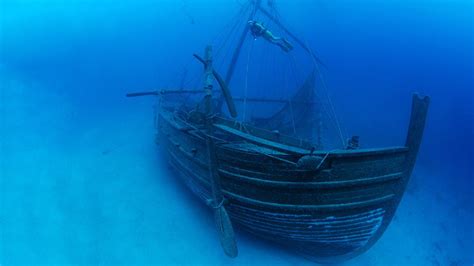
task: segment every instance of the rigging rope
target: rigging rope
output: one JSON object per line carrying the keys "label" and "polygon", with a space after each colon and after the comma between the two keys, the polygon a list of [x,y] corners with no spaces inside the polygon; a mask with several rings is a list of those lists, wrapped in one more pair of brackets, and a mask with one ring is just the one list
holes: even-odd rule
{"label": "rigging rope", "polygon": [[[308,44],[307,40],[304,38],[305,43],[309,50],[311,59],[321,81],[330,110],[330,112],[323,106],[328,117],[335,127],[339,135],[339,137],[342,143],[343,147],[345,146],[345,140],[343,132],[333,104],[328,92],[327,85],[320,69],[319,64],[315,59],[314,56],[318,56],[311,48]],[[281,17],[278,11],[275,6],[275,2],[271,7],[271,11],[273,14],[276,20],[281,22]]]}
{"label": "rigging rope", "polygon": [[[299,84],[298,78],[296,74],[296,72],[299,72],[295,69],[297,68],[296,59],[293,53],[291,57],[289,57],[290,61],[290,67],[292,71],[295,82],[299,88],[300,87],[303,86]],[[326,106],[321,102],[320,102],[319,106],[320,106],[327,117],[328,117],[331,124],[335,129],[337,129],[337,125],[332,117],[331,113],[327,110]],[[319,137],[323,137],[321,135],[321,131],[318,127],[319,135],[318,133]],[[318,126],[321,126],[319,123]]]}
{"label": "rigging rope", "polygon": [[[335,111],[334,106],[330,97],[329,94],[325,80],[320,69],[319,65],[316,61],[312,55],[311,58],[321,81],[322,88],[324,89],[326,97],[336,124],[340,139],[343,147],[345,147],[345,142],[346,142],[340,125],[339,120]],[[310,51],[310,53],[314,54],[306,39],[304,39],[306,45]]]}
{"label": "rigging rope", "polygon": [[245,83],[244,92],[244,96],[243,113],[242,122],[245,122],[246,118],[247,101],[248,93],[248,82],[249,70],[251,54],[253,50],[254,45],[254,41],[252,41],[248,53],[246,68]]}
{"label": "rigging rope", "polygon": [[[221,42],[221,44],[217,46],[216,52],[214,57],[218,57],[223,48],[228,42],[231,37],[236,35],[235,32],[240,24],[240,19],[251,7],[251,3],[247,3],[246,5],[242,5],[239,11],[234,16],[216,35],[213,39],[212,43]],[[202,80],[204,74],[200,71],[195,73],[189,77],[184,77],[181,81],[182,87],[191,86],[189,87],[197,88]],[[187,62],[183,68],[183,72],[187,72],[187,70],[192,61],[195,59],[191,57]],[[192,96],[193,95],[185,95],[183,101],[184,104],[187,104]],[[225,62],[224,57],[219,65],[221,65]],[[172,76],[182,76],[178,74]],[[226,30],[230,28],[230,32]],[[227,52],[231,49],[227,49]]]}
{"label": "rigging rope", "polygon": [[[291,98],[290,96],[289,99],[289,103],[291,115],[292,120],[293,132],[295,136],[297,134],[296,130],[295,115],[293,109]],[[289,87],[288,84],[288,72],[285,71],[283,76],[284,76],[285,91],[286,89],[287,91]]]}
{"label": "rigging rope", "polygon": [[296,134],[296,127],[294,114],[292,102],[291,97],[289,100],[290,113],[291,112],[292,123],[294,134],[295,136]]}
{"label": "rigging rope", "polygon": [[[222,33],[223,33],[225,29],[229,28],[230,25],[232,25],[231,29],[228,33],[224,39],[223,43],[219,46],[218,47],[215,53],[215,57],[217,57],[222,49],[227,43],[227,42],[238,27],[241,23],[240,22],[242,16],[247,13],[251,6],[249,2],[246,6],[242,6],[240,10],[227,25],[223,28]],[[215,37],[214,42],[218,39],[216,38]]]}

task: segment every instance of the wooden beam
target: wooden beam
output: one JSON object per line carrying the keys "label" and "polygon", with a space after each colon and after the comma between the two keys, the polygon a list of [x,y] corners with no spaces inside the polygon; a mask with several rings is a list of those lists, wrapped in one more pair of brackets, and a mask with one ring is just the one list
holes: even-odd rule
{"label": "wooden beam", "polygon": [[[221,89],[222,95],[226,101],[226,102],[229,112],[233,118],[237,118],[237,112],[231,95],[230,90],[227,84],[216,70],[212,69],[212,73],[215,79],[219,85]],[[206,62],[196,54],[194,54],[194,57],[204,64],[205,67],[207,68]]]}
{"label": "wooden beam", "polygon": [[421,96],[417,94],[414,94],[412,100],[412,107],[409,125],[405,146],[408,147],[409,151],[406,159],[407,163],[407,167],[408,175],[409,176],[414,167],[418,152],[422,140],[428,111],[430,102],[430,96]]}
{"label": "wooden beam", "polygon": [[[233,99],[236,101],[246,101],[253,102],[272,103],[290,103],[290,100],[281,99],[277,99],[259,98],[254,98],[234,97]],[[291,101],[292,102],[292,103],[303,104],[317,104],[317,102],[308,100],[309,101]]]}
{"label": "wooden beam", "polygon": [[310,153],[310,150],[284,144],[261,138],[241,131],[222,124],[214,124],[214,127],[227,133],[241,138],[253,143],[279,151],[291,154],[298,155],[305,155]]}
{"label": "wooden beam", "polygon": [[207,135],[206,140],[208,155],[209,177],[212,193],[212,198],[209,205],[213,208],[215,221],[219,235],[220,241],[226,255],[232,258],[236,257],[238,253],[233,227],[229,216],[224,205],[224,197],[222,191],[220,176],[218,172],[218,163],[213,140],[210,136],[213,136],[213,127],[211,115],[213,114],[212,105],[212,85],[213,81],[212,52],[212,47],[207,45],[205,52],[205,73],[204,90],[206,93],[205,99],[206,119]]}

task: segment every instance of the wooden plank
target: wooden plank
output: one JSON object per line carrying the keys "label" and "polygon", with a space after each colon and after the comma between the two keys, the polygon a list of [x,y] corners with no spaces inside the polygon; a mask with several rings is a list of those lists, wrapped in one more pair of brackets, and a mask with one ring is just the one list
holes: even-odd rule
{"label": "wooden plank", "polygon": [[361,208],[369,206],[372,206],[390,201],[395,195],[394,194],[390,194],[382,197],[369,200],[349,203],[333,204],[309,205],[297,205],[287,204],[271,203],[240,196],[236,194],[226,191],[226,197],[249,205],[260,206],[258,207],[269,209],[279,209],[294,210],[317,211],[339,211],[344,210]]}
{"label": "wooden plank", "polygon": [[220,169],[219,172],[228,178],[232,178],[239,181],[243,181],[257,185],[269,187],[277,187],[291,189],[303,188],[306,189],[322,189],[345,188],[353,188],[359,186],[364,186],[396,180],[400,179],[404,173],[400,172],[380,176],[372,177],[361,178],[352,180],[332,181],[314,182],[299,182],[299,180],[293,180],[292,182],[284,181],[274,181],[261,179],[230,172],[222,169]]}
{"label": "wooden plank", "polygon": [[[326,204],[343,203],[373,199],[387,194],[393,192],[393,184],[400,177],[395,175],[362,180],[354,186],[350,186],[348,182],[273,182],[229,173],[220,169],[219,171],[224,189],[241,196],[272,203],[297,204]],[[173,153],[176,158],[181,157],[182,164],[192,168],[194,173],[204,182],[207,165],[199,159],[184,150],[182,146],[175,143],[170,142],[170,153]],[[390,181],[390,184],[383,184]]]}
{"label": "wooden plank", "polygon": [[[305,193],[294,191],[288,189],[286,193],[281,192],[273,193],[271,189],[263,190],[269,193],[265,193],[260,189],[256,189],[259,187],[245,185],[245,182],[237,182],[238,186],[229,184],[227,179],[223,179],[223,192],[226,197],[241,202],[249,204],[256,204],[264,208],[270,208],[308,210],[328,211],[341,210],[349,208],[359,208],[373,204],[380,203],[390,199],[395,195],[391,194],[386,194],[378,188],[373,188],[371,193],[358,193],[366,197],[361,200],[354,199],[355,192],[341,192],[341,196],[348,197],[347,199],[340,198],[335,191],[319,195],[327,199],[318,199],[315,194],[306,190]],[[190,170],[188,160],[182,161],[176,153],[170,151],[171,155],[178,164],[179,168],[185,171],[188,175],[195,176],[194,180],[198,180],[208,186],[210,185],[208,179],[204,177],[206,171],[200,167],[199,171],[194,167]],[[332,193],[335,199],[341,203],[327,204],[321,202],[328,202],[328,198]],[[180,151],[179,147],[172,146],[176,151]],[[304,204],[296,203],[299,202]],[[269,198],[271,196],[274,198]]]}
{"label": "wooden plank", "polygon": [[310,150],[304,149],[283,144],[275,142],[248,134],[236,129],[220,124],[214,124],[214,128],[215,127],[225,132],[241,138],[253,143],[257,144],[274,149],[278,151],[289,153],[302,155],[310,153]]}

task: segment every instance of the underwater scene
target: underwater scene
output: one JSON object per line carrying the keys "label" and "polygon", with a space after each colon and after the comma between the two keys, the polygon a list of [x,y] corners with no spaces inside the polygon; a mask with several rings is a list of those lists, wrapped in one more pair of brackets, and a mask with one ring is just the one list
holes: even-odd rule
{"label": "underwater scene", "polygon": [[474,265],[474,1],[466,0],[123,0],[0,0],[0,265],[410,265]]}

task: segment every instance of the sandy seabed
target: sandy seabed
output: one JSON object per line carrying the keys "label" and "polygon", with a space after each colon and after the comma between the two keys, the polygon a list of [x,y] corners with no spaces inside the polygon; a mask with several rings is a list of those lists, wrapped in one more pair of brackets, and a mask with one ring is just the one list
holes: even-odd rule
{"label": "sandy seabed", "polygon": [[[0,102],[1,128],[1,152],[0,265],[39,264],[126,264],[193,265],[315,265],[297,255],[237,230],[239,257],[230,260],[221,251],[210,211],[203,205],[176,179],[155,146],[151,104],[150,100],[129,102],[122,109],[132,108],[134,112],[119,111],[118,103],[110,103],[116,110],[109,110],[105,104],[95,117],[84,111],[89,107],[73,104],[67,93],[52,92],[35,83],[3,78]],[[342,265],[472,265],[474,261],[472,195],[459,195],[439,183],[441,173],[431,173],[429,165],[418,165],[393,222],[380,240],[368,252]]]}

